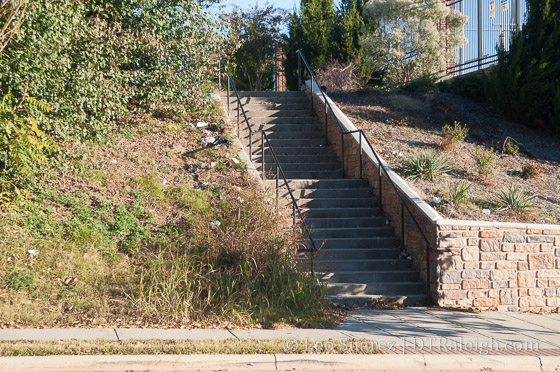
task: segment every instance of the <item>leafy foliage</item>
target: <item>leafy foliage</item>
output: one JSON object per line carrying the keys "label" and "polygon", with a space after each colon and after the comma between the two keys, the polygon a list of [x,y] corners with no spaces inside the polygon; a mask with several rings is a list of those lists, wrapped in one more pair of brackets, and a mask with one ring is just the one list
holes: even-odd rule
{"label": "leafy foliage", "polygon": [[18,188],[25,184],[26,178],[36,164],[45,163],[50,155],[59,150],[57,144],[41,129],[43,120],[43,113],[50,111],[49,107],[42,102],[25,96],[18,102],[10,92],[4,96],[0,102],[0,168],[2,172],[0,176],[0,203],[7,201],[17,193]]}
{"label": "leafy foliage", "polygon": [[454,11],[439,0],[371,0],[365,4],[363,12],[366,23],[365,31],[360,41],[365,53],[365,62],[371,64],[372,70],[386,70],[386,84],[394,86],[404,84],[419,77],[437,72],[443,69],[448,60],[454,58],[455,47],[464,43],[464,38],[461,28],[466,22],[466,16]]}
{"label": "leafy foliage", "polygon": [[514,36],[509,51],[499,51],[499,65],[492,70],[488,90],[488,95],[501,111],[507,116],[513,119],[522,121],[532,126],[541,127],[546,125],[560,132],[560,48],[560,0],[528,0],[528,18],[527,23],[523,30]]}
{"label": "leafy foliage", "polygon": [[486,150],[478,146],[474,155],[475,162],[477,166],[478,175],[484,179],[490,175],[494,173],[493,163],[494,161],[493,148]]}
{"label": "leafy foliage", "polygon": [[449,168],[447,164],[447,161],[442,155],[435,151],[431,150],[425,150],[411,156],[408,160],[403,170],[405,175],[410,179],[425,178],[433,180],[436,177],[449,172]]}
{"label": "leafy foliage", "polygon": [[238,89],[251,90],[261,90],[272,89],[275,60],[279,45],[283,35],[281,27],[285,19],[284,11],[269,5],[259,8],[258,3],[246,10],[235,9],[228,17],[232,24],[231,34],[240,40],[241,45],[232,56],[230,68],[233,74]]}
{"label": "leafy foliage", "polygon": [[28,95],[48,103],[54,111],[49,120],[50,127],[62,134],[76,135],[82,138],[96,138],[111,131],[127,121],[138,108],[154,111],[181,111],[184,105],[199,106],[204,102],[203,95],[209,87],[208,77],[217,67],[217,57],[226,43],[219,29],[223,26],[212,17],[207,1],[179,0],[170,2],[133,0],[121,1],[112,0],[81,2],[69,0],[53,1],[39,0],[28,7],[19,33],[15,35],[0,57],[0,88],[5,95],[9,89],[16,96],[21,96],[29,80]]}

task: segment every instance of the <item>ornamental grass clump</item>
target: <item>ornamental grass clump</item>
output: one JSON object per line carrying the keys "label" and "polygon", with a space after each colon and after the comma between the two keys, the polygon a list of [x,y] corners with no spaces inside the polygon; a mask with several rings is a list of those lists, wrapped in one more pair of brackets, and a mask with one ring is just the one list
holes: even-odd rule
{"label": "ornamental grass clump", "polygon": [[420,152],[413,155],[409,158],[407,163],[403,169],[405,176],[410,179],[424,178],[432,180],[438,176],[448,173],[450,169],[447,164],[447,160],[442,155],[436,151],[430,150],[427,150]]}
{"label": "ornamental grass clump", "polygon": [[509,189],[502,189],[496,193],[496,198],[494,201],[498,211],[511,211],[515,213],[519,213],[527,211],[532,205],[532,202],[535,197],[535,195],[529,192],[523,190],[512,184]]}
{"label": "ornamental grass clump", "polygon": [[470,197],[468,192],[472,185],[464,180],[459,181],[454,187],[450,188],[449,197],[452,202],[458,205],[465,205],[469,203]]}

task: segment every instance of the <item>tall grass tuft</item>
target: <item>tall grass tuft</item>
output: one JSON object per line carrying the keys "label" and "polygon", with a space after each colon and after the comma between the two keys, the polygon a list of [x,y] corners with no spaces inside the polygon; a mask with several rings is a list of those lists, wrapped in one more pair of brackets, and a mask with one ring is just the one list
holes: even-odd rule
{"label": "tall grass tuft", "polygon": [[535,197],[535,195],[529,192],[523,190],[514,185],[513,185],[508,189],[503,189],[497,192],[496,197],[494,203],[499,211],[504,211],[508,210],[516,213],[520,213],[526,211],[532,206],[532,202]]}
{"label": "tall grass tuft", "polygon": [[405,176],[411,179],[424,178],[432,180],[438,176],[449,172],[450,169],[447,164],[447,160],[443,156],[437,152],[432,150],[426,150],[415,154],[410,157],[403,169]]}

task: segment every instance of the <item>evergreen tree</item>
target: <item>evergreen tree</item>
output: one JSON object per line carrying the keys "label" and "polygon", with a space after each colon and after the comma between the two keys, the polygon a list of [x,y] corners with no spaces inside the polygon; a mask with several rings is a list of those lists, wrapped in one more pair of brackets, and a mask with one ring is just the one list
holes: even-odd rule
{"label": "evergreen tree", "polygon": [[365,0],[341,0],[339,4],[338,15],[340,32],[339,30],[340,46],[339,59],[343,62],[351,62],[356,60],[360,61],[363,54],[363,50],[359,42],[362,27],[365,25],[364,19],[362,13]]}
{"label": "evergreen tree", "polygon": [[294,11],[289,18],[289,32],[286,41],[286,50],[285,71],[288,87],[290,89],[297,89],[297,80],[298,72],[296,50],[301,49],[313,70],[323,65],[332,57],[337,54],[337,47],[335,34],[337,30],[336,24],[337,24],[336,14],[333,0],[302,0],[300,4],[300,8],[299,12]]}
{"label": "evergreen tree", "polygon": [[502,112],[514,119],[520,120],[532,125],[540,125],[545,124],[560,132],[560,0],[528,0],[528,22],[522,31],[515,35],[508,52],[500,51],[499,56],[499,64],[491,73],[488,94]]}

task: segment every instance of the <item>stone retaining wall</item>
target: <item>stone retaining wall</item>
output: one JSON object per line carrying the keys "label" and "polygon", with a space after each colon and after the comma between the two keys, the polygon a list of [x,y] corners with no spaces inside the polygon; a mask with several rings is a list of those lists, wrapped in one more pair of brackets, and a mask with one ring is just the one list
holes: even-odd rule
{"label": "stone retaining wall", "polygon": [[[349,178],[359,178],[360,160],[360,150],[362,154],[362,176],[368,180],[377,197],[381,188],[381,205],[392,226],[413,258],[414,267],[426,282],[429,269],[431,298],[433,303],[442,306],[461,308],[497,309],[506,311],[531,310],[559,311],[560,307],[560,226],[476,221],[445,220],[430,206],[397,174],[380,158],[396,187],[392,186],[387,175],[382,172],[380,181],[378,161],[362,139],[361,149],[358,134],[345,135],[343,140],[334,116],[347,132],[357,129],[329,98],[334,113],[326,114],[325,103],[316,85],[313,92],[315,113],[326,128],[328,139],[340,159],[342,155],[341,144],[344,140],[344,154],[345,176]],[[305,86],[309,100],[311,96],[309,80]],[[408,209],[403,208],[399,194],[404,199]]]}

